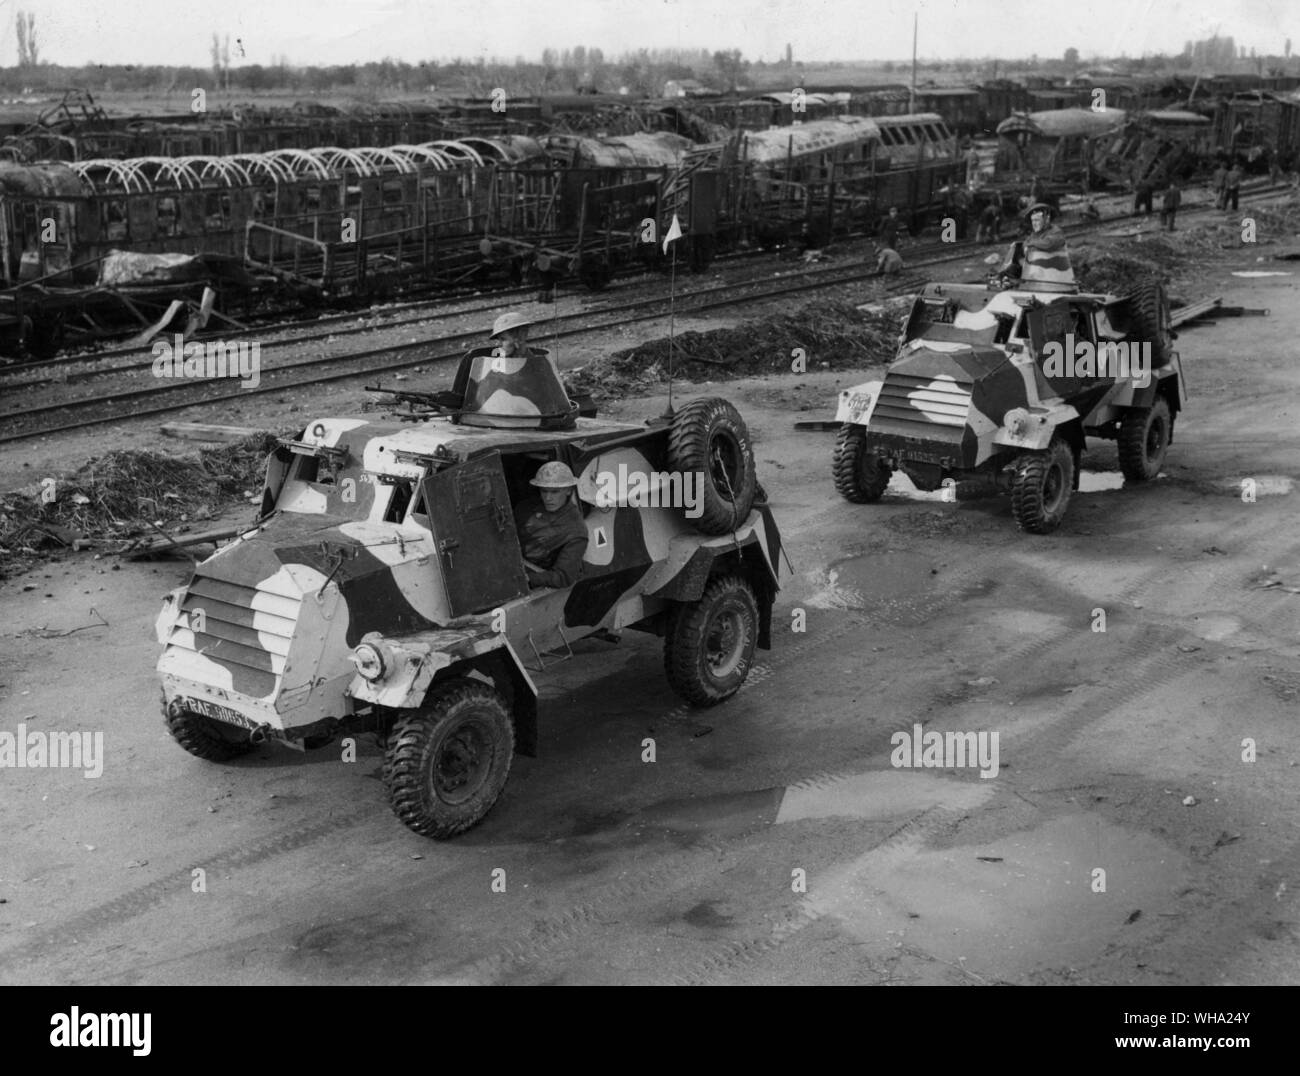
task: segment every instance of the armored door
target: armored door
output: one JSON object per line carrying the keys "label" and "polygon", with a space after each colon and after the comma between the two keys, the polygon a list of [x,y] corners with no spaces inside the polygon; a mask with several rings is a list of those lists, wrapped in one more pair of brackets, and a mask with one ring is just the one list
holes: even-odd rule
{"label": "armored door", "polygon": [[[1068,401],[1079,394],[1095,381],[1095,365],[1089,371],[1086,361],[1089,342],[1085,334],[1076,334],[1075,313],[1066,302],[1062,301],[1031,309],[1027,314],[1026,321],[1036,368],[1042,376],[1046,389],[1044,396],[1059,396]],[[1094,376],[1077,376],[1080,371],[1091,372]]]}
{"label": "armored door", "polygon": [[435,473],[423,482],[420,490],[430,522],[439,567],[451,615],[458,616],[489,610],[529,592],[504,473],[496,452]]}

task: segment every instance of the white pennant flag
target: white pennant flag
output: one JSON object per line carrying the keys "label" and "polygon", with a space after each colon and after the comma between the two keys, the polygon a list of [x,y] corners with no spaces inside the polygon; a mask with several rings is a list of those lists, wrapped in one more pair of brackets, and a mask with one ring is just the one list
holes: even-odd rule
{"label": "white pennant flag", "polygon": [[682,232],[677,214],[674,213],[670,226],[664,238],[663,245],[664,254],[668,254],[668,247],[670,243],[682,236]]}

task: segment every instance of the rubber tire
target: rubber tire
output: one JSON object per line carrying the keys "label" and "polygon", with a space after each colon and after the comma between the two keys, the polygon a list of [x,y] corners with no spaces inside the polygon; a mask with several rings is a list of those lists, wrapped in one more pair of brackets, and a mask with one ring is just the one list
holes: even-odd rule
{"label": "rubber tire", "polygon": [[[755,498],[757,483],[752,442],[744,419],[729,401],[715,396],[690,402],[673,416],[668,442],[668,462],[671,470],[687,474],[695,471],[704,475],[701,515],[691,521],[700,533],[712,536],[729,534],[747,519]],[[720,448],[719,439],[730,448],[731,466],[719,466],[713,457]],[[727,476],[732,485],[729,496],[723,476]]]}
{"label": "rubber tire", "polygon": [[239,735],[242,730],[188,710],[181,710],[175,714],[164,703],[163,716],[169,733],[180,746],[196,757],[213,762],[225,762],[249,753],[255,746],[247,737],[246,732],[241,740]]}
{"label": "rubber tire", "polygon": [[848,501],[859,504],[876,502],[881,498],[892,476],[892,469],[878,461],[874,453],[866,449],[866,428],[847,423],[841,426],[833,454],[833,475],[836,490]]}
{"label": "rubber tire", "polygon": [[[433,688],[421,710],[398,718],[388,736],[382,775],[393,812],[410,830],[435,839],[447,839],[470,829],[489,812],[506,786],[514,750],[514,731],[510,713],[499,692],[477,680],[458,678]],[[489,748],[492,754],[475,788],[458,803],[435,789],[435,768],[440,754],[455,734],[468,727],[477,727],[481,737],[480,749]]]}
{"label": "rubber tire", "polygon": [[1172,352],[1172,344],[1169,303],[1163,287],[1157,282],[1144,282],[1128,298],[1127,303],[1132,331],[1129,336],[1139,342],[1151,342],[1152,369],[1161,368],[1168,363]]}
{"label": "rubber tire", "polygon": [[[1024,454],[1016,461],[1012,489],[1012,504],[1013,514],[1021,529],[1029,533],[1046,534],[1056,530],[1064,518],[1073,492],[1076,463],[1074,454],[1066,443],[1059,439],[1053,439],[1046,452]],[[1052,474],[1059,471],[1059,487],[1054,498],[1045,497]]]}
{"label": "rubber tire", "polygon": [[[750,582],[738,575],[722,575],[711,580],[697,601],[678,607],[671,616],[665,638],[665,668],[670,687],[687,703],[696,707],[710,707],[726,701],[740,689],[751,667],[757,638],[758,616],[757,602]],[[719,677],[716,664],[709,660],[710,635],[718,615],[728,613],[736,618],[739,635],[727,660],[725,673]]]}
{"label": "rubber tire", "polygon": [[[1144,482],[1155,478],[1163,466],[1172,437],[1172,415],[1166,398],[1158,397],[1150,407],[1126,410],[1121,420],[1117,446],[1120,466],[1126,480],[1133,482]],[[1157,429],[1159,433],[1158,450],[1154,456],[1149,453],[1149,443],[1152,435]]]}

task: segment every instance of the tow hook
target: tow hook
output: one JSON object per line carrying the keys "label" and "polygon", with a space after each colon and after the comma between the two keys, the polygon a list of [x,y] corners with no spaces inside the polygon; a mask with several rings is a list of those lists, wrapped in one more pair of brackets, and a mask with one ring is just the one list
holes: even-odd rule
{"label": "tow hook", "polygon": [[268,737],[269,724],[264,723],[257,726],[250,731],[249,738],[250,743],[255,744],[260,744],[266,742]]}

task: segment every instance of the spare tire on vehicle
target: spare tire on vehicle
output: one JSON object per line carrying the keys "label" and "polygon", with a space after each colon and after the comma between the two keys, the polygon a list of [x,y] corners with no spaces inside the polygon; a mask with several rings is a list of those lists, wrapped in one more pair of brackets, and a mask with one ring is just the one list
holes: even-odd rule
{"label": "spare tire on vehicle", "polygon": [[1167,364],[1172,353],[1172,341],[1170,307],[1163,285],[1154,281],[1148,281],[1138,286],[1125,302],[1127,333],[1131,342],[1151,344],[1152,368],[1159,368]]}
{"label": "spare tire on vehicle", "polygon": [[708,535],[724,535],[741,525],[749,515],[755,498],[757,483],[752,443],[746,424],[736,408],[726,399],[711,397],[690,402],[673,416],[668,445],[668,460],[671,470],[687,474],[693,472],[702,474],[702,512],[691,521],[699,532]]}

